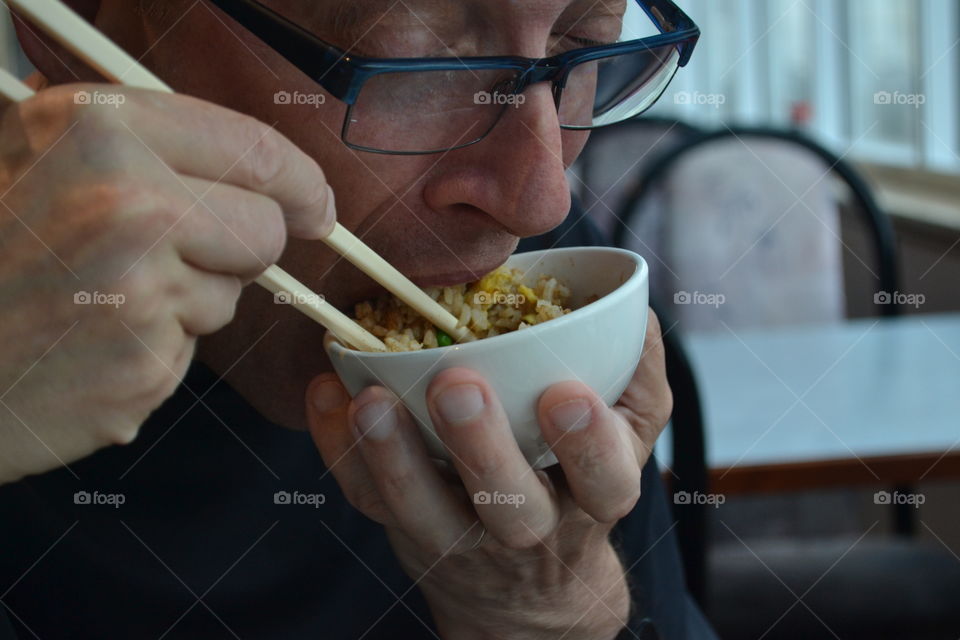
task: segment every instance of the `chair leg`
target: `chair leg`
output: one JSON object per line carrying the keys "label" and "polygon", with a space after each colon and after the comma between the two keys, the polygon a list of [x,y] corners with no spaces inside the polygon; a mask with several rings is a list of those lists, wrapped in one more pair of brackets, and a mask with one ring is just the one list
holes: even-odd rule
{"label": "chair leg", "polygon": [[[916,513],[917,509],[911,504],[903,503],[899,504],[892,504],[893,512],[893,527],[894,531],[898,536],[907,537],[914,537],[917,532]],[[913,493],[913,488],[908,486],[895,486],[893,493],[906,494]]]}

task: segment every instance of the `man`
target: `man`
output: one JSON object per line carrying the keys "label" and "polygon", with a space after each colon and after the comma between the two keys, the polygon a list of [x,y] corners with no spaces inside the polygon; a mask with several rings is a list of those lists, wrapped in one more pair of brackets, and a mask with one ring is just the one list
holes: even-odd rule
{"label": "man", "polygon": [[[565,171],[585,144],[587,127],[640,112],[654,100],[694,41],[677,24],[676,8],[665,2],[499,1],[301,2],[75,0],[73,7],[177,90],[175,97],[102,84],[96,74],[22,20],[16,24],[21,44],[38,69],[37,97],[5,108],[0,129],[4,253],[0,273],[7,315],[1,330],[7,350],[0,421],[1,599],[13,637],[510,638],[713,637],[683,588],[664,498],[649,451],[672,411],[656,320],[651,315],[644,356],[618,406],[607,408],[593,390],[574,380],[551,388],[538,401],[541,426],[561,465],[535,474],[520,455],[489,383],[469,370],[449,369],[435,375],[428,394],[441,437],[458,459],[456,474],[439,469],[427,456],[408,414],[384,388],[372,387],[350,399],[321,351],[322,329],[255,286],[240,290],[274,261],[343,309],[379,289],[319,242],[337,219],[421,286],[469,282],[503,262],[520,240],[554,231],[550,242],[587,237],[581,213],[571,214]],[[604,74],[581,52],[627,39],[625,14],[646,9],[671,40],[658,50],[642,45],[609,52],[616,75]],[[434,71],[403,66],[376,76],[356,58],[455,58]],[[479,490],[525,495],[522,505],[474,505],[468,497]],[[609,78],[622,78],[606,109],[595,107]],[[470,61],[488,55],[522,56],[489,69]]]}

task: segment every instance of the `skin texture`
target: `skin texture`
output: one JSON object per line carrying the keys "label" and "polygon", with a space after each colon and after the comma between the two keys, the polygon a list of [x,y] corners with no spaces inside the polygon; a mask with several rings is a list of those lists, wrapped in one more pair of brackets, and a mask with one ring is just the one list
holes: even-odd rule
{"label": "skin texture", "polygon": [[[103,446],[131,441],[144,417],[173,391],[198,339],[196,353],[267,418],[289,428],[308,428],[324,460],[353,506],[383,525],[403,566],[425,593],[443,638],[544,638],[613,638],[626,621],[630,606],[621,563],[607,539],[610,529],[639,499],[640,471],[671,411],[658,323],[651,313],[643,359],[621,401],[610,410],[581,382],[558,384],[539,399],[541,426],[561,465],[535,473],[521,457],[488,382],[466,369],[445,370],[434,378],[428,395],[440,435],[459,462],[445,470],[430,461],[409,417],[387,390],[374,386],[349,399],[321,349],[322,328],[282,305],[258,287],[239,288],[278,257],[281,266],[342,309],[378,292],[378,287],[316,240],[333,221],[327,182],[336,196],[336,218],[417,283],[438,285],[472,280],[504,262],[522,238],[546,232],[561,222],[571,205],[564,171],[582,149],[587,134],[561,131],[548,85],[531,86],[521,108],[510,109],[484,142],[441,155],[398,157],[354,153],[338,139],[345,108],[329,95],[322,107],[274,104],[276,91],[317,93],[320,88],[252,36],[205,3],[180,1],[82,0],[73,6],[185,97],[98,87],[129,96],[122,108],[79,110],[97,123],[64,133],[79,114],[68,98],[76,87],[48,89],[30,103],[7,108],[1,127],[5,200],[14,211],[34,208],[43,240],[106,290],[134,260],[140,289],[128,293],[137,303],[78,326],[84,331],[65,339],[64,355],[43,361],[6,401],[33,408],[26,420],[58,425],[57,416],[37,409],[52,392],[73,400],[69,411],[79,416],[91,397],[105,397],[113,387],[83,370],[113,371],[139,403],[117,401],[107,429],[102,415],[88,415],[79,437],[64,423],[40,438],[54,443],[52,457],[21,433],[20,448],[40,452],[28,465],[0,461],[4,482],[80,458]],[[390,4],[379,0],[312,3],[275,0],[269,4],[335,45],[372,55],[521,55],[534,57],[583,45],[568,38],[604,42],[618,34],[623,2],[533,1],[406,2],[407,10],[383,12]],[[38,326],[31,313],[50,298],[34,291],[16,306],[22,333],[34,335],[36,344],[17,353],[25,369],[79,313],[61,299],[76,288],[66,271],[14,222],[4,218],[5,242],[45,268],[52,287],[61,289],[57,314]],[[20,40],[40,71],[37,87],[99,80],[67,53],[19,23]],[[153,357],[129,336],[108,355],[96,347],[116,343],[132,307],[162,357]],[[474,505],[469,497],[479,490],[524,495],[523,505]],[[95,141],[52,150],[35,178],[26,171],[62,134],[72,141],[82,134]],[[80,192],[89,219],[104,223],[87,229],[62,213]],[[188,214],[190,191],[200,194],[225,172],[233,189],[212,192]],[[76,187],[33,206],[42,185],[64,182],[69,175]],[[0,284],[15,290],[23,263],[6,261]],[[97,243],[105,238],[137,239],[127,254]],[[101,203],[103,183],[133,196]],[[57,217],[87,234],[55,233]],[[554,422],[565,415],[581,428],[564,433]],[[158,289],[170,294],[147,305]],[[225,157],[246,159],[233,169]]]}

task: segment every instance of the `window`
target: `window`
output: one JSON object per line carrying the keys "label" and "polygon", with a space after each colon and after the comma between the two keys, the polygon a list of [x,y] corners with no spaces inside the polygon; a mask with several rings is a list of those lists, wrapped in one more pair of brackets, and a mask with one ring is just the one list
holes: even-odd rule
{"label": "window", "polygon": [[837,152],[871,162],[960,173],[960,109],[957,102],[960,79],[960,4],[954,0],[679,0],[704,33],[689,66],[682,71],[652,114],[677,117],[705,126],[742,125],[796,126]]}

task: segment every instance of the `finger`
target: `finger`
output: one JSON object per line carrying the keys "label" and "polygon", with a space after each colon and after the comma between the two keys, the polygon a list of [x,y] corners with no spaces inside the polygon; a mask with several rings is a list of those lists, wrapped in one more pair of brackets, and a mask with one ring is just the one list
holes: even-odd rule
{"label": "finger", "polygon": [[611,410],[595,392],[583,383],[571,381],[552,385],[540,398],[538,404],[538,416],[544,437],[561,465],[571,493],[578,506],[598,522],[612,523],[627,515],[633,508],[640,496],[641,468],[637,462],[633,435],[628,424],[619,414]]}
{"label": "finger", "polygon": [[502,406],[493,390],[480,375],[467,369],[453,368],[439,373],[428,387],[427,398],[430,414],[439,436],[449,450],[461,479],[469,494],[475,498],[475,508],[488,532],[502,544],[510,548],[526,548],[536,544],[556,528],[559,516],[556,500],[527,462],[520,450]]}
{"label": "finger", "polygon": [[642,467],[650,456],[654,444],[670,418],[673,406],[673,398],[666,374],[664,344],[659,321],[655,313],[649,310],[643,352],[634,375],[613,409],[619,413],[628,421],[641,443],[637,449],[638,461]]}
{"label": "finger", "polygon": [[463,494],[457,495],[430,458],[421,434],[403,405],[387,390],[381,387],[370,387],[361,392],[351,405],[350,419],[359,448],[381,496],[389,507],[400,529],[420,547],[438,556],[464,550],[476,541],[465,535],[475,526],[477,518]]}
{"label": "finger", "polygon": [[265,196],[229,185],[188,177],[184,179],[183,196],[184,215],[171,231],[172,240],[184,260],[197,267],[212,272],[235,274],[247,283],[279,260],[286,242],[286,232],[281,209],[275,201]]}
{"label": "finger", "polygon": [[199,99],[180,94],[170,95],[125,88],[131,109],[127,109],[130,127],[154,153],[176,172],[212,181],[222,182],[259,193],[276,201],[283,210],[290,235],[307,239],[322,239],[332,230],[336,217],[334,197],[323,172],[315,161],[274,128],[251,117]]}
{"label": "finger", "polygon": [[242,291],[242,284],[236,276],[213,273],[185,266],[184,272],[172,286],[178,299],[178,307],[177,316],[186,334],[193,336],[208,335],[219,330],[231,322],[234,316],[237,302]]}
{"label": "finger", "polygon": [[395,526],[395,520],[379,492],[350,430],[348,416],[350,397],[335,373],[325,373],[314,378],[308,386],[306,393],[306,412],[309,431],[327,468],[333,475],[349,503],[370,519],[387,526]]}

